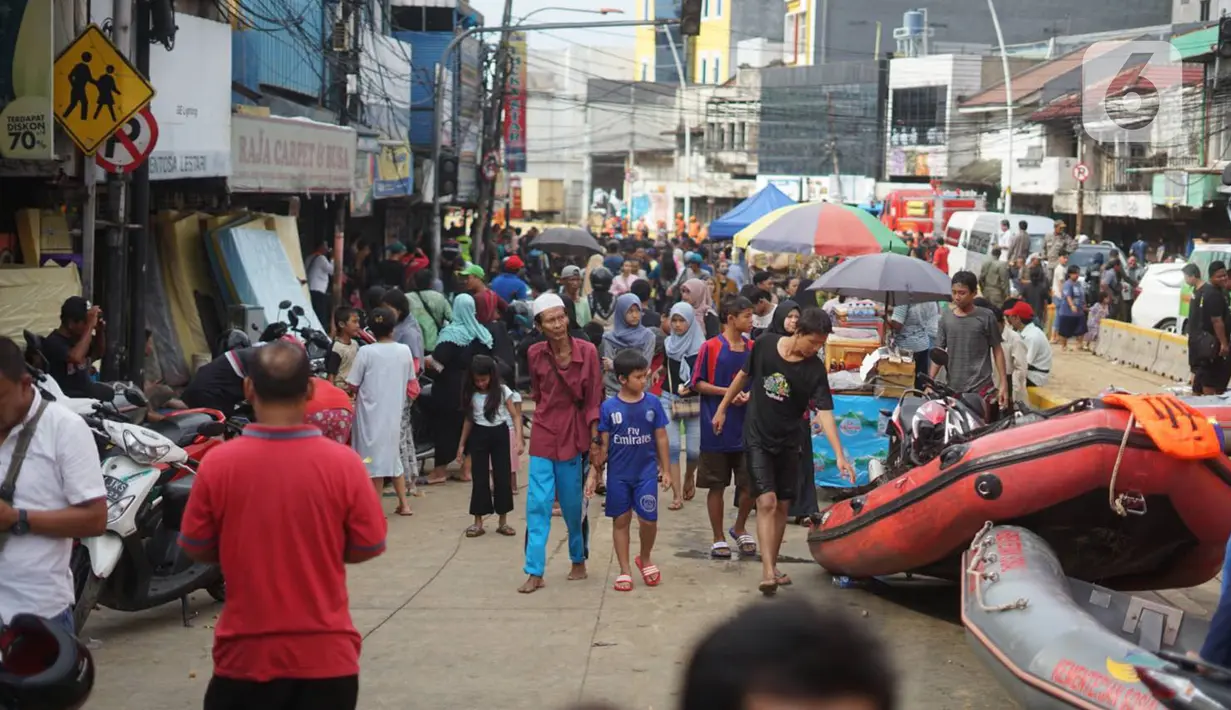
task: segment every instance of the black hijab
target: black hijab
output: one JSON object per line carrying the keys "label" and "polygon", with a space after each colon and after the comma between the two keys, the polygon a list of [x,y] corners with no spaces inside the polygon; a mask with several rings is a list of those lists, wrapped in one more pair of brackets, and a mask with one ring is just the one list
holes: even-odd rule
{"label": "black hijab", "polygon": [[801,308],[794,300],[784,300],[777,305],[771,324],[765,332],[772,333],[783,336],[789,336],[785,329],[785,324],[786,320],[792,311],[801,312]]}

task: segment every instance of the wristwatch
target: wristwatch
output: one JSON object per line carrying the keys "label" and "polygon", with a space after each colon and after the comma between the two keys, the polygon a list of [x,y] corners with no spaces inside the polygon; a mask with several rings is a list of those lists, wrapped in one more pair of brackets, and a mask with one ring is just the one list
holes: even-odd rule
{"label": "wristwatch", "polygon": [[17,509],[18,521],[10,528],[9,533],[15,536],[22,536],[30,533],[30,526],[28,520],[28,514],[26,510],[22,509]]}

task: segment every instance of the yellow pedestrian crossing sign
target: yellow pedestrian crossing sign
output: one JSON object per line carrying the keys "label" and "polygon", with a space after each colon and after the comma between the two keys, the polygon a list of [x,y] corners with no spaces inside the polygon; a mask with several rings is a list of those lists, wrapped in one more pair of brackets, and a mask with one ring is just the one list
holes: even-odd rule
{"label": "yellow pedestrian crossing sign", "polygon": [[93,155],[116,130],[149,104],[156,92],[150,83],[123,55],[96,25],[91,25],[57,57],[54,66],[54,108],[57,121],[85,155]]}

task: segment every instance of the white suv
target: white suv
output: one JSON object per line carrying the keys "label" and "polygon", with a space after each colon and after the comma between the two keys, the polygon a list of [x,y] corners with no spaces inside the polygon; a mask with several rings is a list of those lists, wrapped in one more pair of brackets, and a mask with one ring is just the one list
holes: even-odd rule
{"label": "white suv", "polygon": [[1177,333],[1184,333],[1185,319],[1180,314],[1181,292],[1183,285],[1183,263],[1154,263],[1148,265],[1138,285],[1138,289],[1132,307],[1132,323],[1139,326]]}

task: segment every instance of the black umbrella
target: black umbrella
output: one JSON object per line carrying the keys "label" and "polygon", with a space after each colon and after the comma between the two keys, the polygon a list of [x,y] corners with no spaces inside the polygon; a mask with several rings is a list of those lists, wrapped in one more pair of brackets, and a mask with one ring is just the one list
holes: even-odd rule
{"label": "black umbrella", "polygon": [[821,276],[808,288],[851,297],[872,299],[900,305],[950,299],[951,282],[949,277],[930,263],[917,258],[891,253],[881,253],[851,257]]}
{"label": "black umbrella", "polygon": [[552,227],[545,230],[533,238],[529,244],[531,248],[554,254],[568,256],[586,256],[603,253],[603,249],[592,235],[584,229],[573,227]]}

